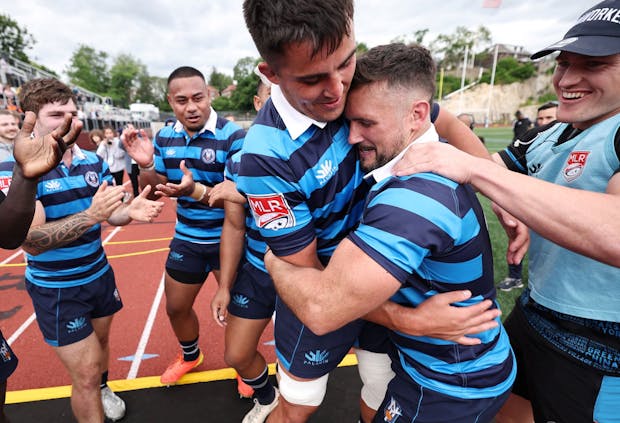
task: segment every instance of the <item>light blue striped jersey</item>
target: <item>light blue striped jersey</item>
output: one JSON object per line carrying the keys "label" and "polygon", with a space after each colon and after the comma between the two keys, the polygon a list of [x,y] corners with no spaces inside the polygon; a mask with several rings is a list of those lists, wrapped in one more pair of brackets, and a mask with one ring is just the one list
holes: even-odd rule
{"label": "light blue striped jersey", "polygon": [[[524,141],[513,143],[499,154],[508,168],[564,187],[594,192],[605,193],[610,180],[620,171],[620,113],[579,132],[566,123],[558,123],[528,132]],[[565,249],[531,231],[531,240],[529,260],[529,283],[531,297],[538,303],[549,309],[572,316],[608,322],[620,322],[620,268],[608,265]]]}
{"label": "light blue striped jersey", "polygon": [[[264,263],[264,254],[266,250],[266,243],[262,238],[253,218],[246,203],[245,208],[246,212],[245,259],[254,266],[264,272],[267,273]],[[242,152],[237,152],[231,159],[227,161],[225,175],[226,179],[230,180],[237,183],[237,180],[241,156]]]}
{"label": "light blue striped jersey", "polygon": [[[302,122],[301,130],[298,124],[293,137],[275,103],[282,104],[283,95],[273,86],[271,100],[262,108],[247,135],[242,152],[237,186],[246,196],[260,234],[277,256],[287,256],[300,251],[316,239],[319,258],[325,263],[332,254],[336,246],[357,223],[362,211],[364,199],[368,189],[362,178],[356,151],[347,141],[349,131],[344,119],[322,124]],[[303,116],[297,111],[296,119],[303,120]]]}
{"label": "light blue striped jersey", "polygon": [[[493,260],[491,246],[482,209],[472,188],[434,174],[425,173],[402,177],[389,176],[389,172],[371,188],[359,227],[348,238],[403,285],[390,299],[404,306],[415,307],[427,299],[439,293],[467,289],[472,292],[472,298],[457,305],[464,306],[475,304],[485,299],[495,300],[496,294],[493,276]],[[476,335],[483,343],[475,346],[467,346],[433,338],[414,336],[392,331],[390,335],[399,352],[400,362],[394,363],[420,385],[447,395],[466,399],[489,398],[505,392],[512,385],[516,372],[512,352],[506,332],[501,326]]]}
{"label": "light blue striped jersey", "polygon": [[[211,187],[223,181],[226,161],[243,146],[245,131],[235,123],[219,117],[212,108],[210,116],[202,130],[190,137],[179,121],[173,126],[163,127],[157,134],[154,141],[155,153],[155,169],[157,173],[166,177],[169,182],[177,184],[181,181],[183,174],[179,167],[182,160],[191,172],[195,181]],[[177,221],[175,228],[175,238],[198,243],[219,243],[224,216],[224,209],[214,208],[186,196],[178,198]]]}
{"label": "light blue striped jersey", "polygon": [[[44,208],[47,222],[53,222],[86,210],[90,207],[93,197],[101,183],[105,180],[112,186],[113,181],[107,164],[93,152],[81,150],[74,145],[71,167],[67,168],[62,161],[58,166],[39,179],[37,188],[36,199],[41,202]],[[102,245],[100,224],[96,224],[75,241],[63,247],[47,251],[36,256],[25,254],[28,262],[24,276],[35,285],[52,288],[61,288],[82,285],[96,280],[110,268]],[[11,174],[14,162],[11,160],[0,164],[0,178]]]}

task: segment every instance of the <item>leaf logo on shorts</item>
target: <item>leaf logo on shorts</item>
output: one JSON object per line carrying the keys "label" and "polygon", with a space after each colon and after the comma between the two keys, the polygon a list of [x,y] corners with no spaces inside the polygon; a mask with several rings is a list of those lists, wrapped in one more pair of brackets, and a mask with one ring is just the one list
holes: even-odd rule
{"label": "leaf logo on shorts", "polygon": [[321,351],[321,350],[306,352],[305,357],[306,361],[304,361],[304,364],[316,365],[320,365],[328,362],[329,352],[325,350]]}
{"label": "leaf logo on shorts", "polygon": [[242,308],[248,308],[249,299],[246,297],[240,294],[235,294],[233,297],[233,303],[238,306]]}
{"label": "leaf logo on shorts", "polygon": [[86,325],[86,318],[84,317],[78,317],[68,322],[66,326],[67,326],[68,332],[71,333],[75,332],[85,327]]}
{"label": "leaf logo on shorts", "polygon": [[1,345],[0,346],[0,356],[3,362],[7,362],[11,360],[12,358],[11,351],[9,348],[7,343],[3,340]]}

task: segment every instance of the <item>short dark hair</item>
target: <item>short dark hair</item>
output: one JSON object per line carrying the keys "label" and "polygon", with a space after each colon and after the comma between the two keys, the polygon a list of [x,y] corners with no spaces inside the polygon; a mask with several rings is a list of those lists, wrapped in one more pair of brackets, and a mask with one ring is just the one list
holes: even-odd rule
{"label": "short dark hair", "polygon": [[355,73],[351,85],[351,90],[375,82],[385,81],[390,88],[397,87],[422,89],[428,96],[428,101],[431,102],[435,93],[436,79],[436,65],[428,49],[418,44],[391,43],[372,48],[358,58]]}
{"label": "short dark hair", "polygon": [[71,89],[65,84],[54,78],[35,78],[23,84],[19,94],[19,101],[23,111],[31,111],[38,115],[38,113],[43,106],[47,104],[58,102],[62,104],[67,104],[71,99],[77,106],[77,100],[75,95]]}
{"label": "short dark hair", "polygon": [[340,45],[343,39],[352,33],[352,25],[354,10],[353,0],[244,0],[243,9],[246,25],[261,56],[271,65],[283,54],[286,47],[291,44],[310,41],[313,46],[313,56],[326,47],[329,54],[333,53]]}
{"label": "short dark hair", "polygon": [[540,111],[553,108],[557,108],[558,106],[558,102],[556,101],[550,101],[538,107],[537,111]]}
{"label": "short dark hair", "polygon": [[174,70],[169,76],[167,80],[167,86],[169,86],[172,80],[179,78],[200,77],[206,83],[205,77],[200,71],[195,68],[188,66],[181,66]]}

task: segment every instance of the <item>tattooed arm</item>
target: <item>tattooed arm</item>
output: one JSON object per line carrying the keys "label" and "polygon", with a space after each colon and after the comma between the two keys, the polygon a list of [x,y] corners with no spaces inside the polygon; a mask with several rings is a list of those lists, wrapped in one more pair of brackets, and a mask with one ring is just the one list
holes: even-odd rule
{"label": "tattooed arm", "polygon": [[25,251],[33,255],[37,255],[46,251],[62,247],[76,240],[93,226],[109,218],[112,213],[122,204],[123,190],[122,186],[107,189],[107,182],[103,182],[93,197],[91,206],[86,210],[53,222],[46,222],[45,212],[41,203],[37,201],[34,219],[25,241],[22,246]]}

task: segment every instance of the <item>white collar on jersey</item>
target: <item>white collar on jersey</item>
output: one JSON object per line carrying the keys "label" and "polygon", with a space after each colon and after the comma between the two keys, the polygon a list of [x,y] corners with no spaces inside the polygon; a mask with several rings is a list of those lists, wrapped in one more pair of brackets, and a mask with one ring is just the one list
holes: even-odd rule
{"label": "white collar on jersey", "polygon": [[86,155],[85,155],[77,144],[73,144],[72,148],[72,152],[73,156],[79,158],[80,160],[84,160],[86,157]]}
{"label": "white collar on jersey", "polygon": [[379,182],[384,179],[392,176],[392,169],[398,161],[402,158],[409,147],[415,143],[422,143],[439,141],[439,137],[433,124],[432,123],[428,130],[424,132],[421,136],[414,140],[395,157],[383,166],[370,172],[364,177],[365,179],[374,178],[374,182]]}
{"label": "white collar on jersey", "polygon": [[[215,134],[216,130],[217,118],[217,112],[210,106],[210,115],[202,129],[197,133],[200,134],[207,130],[214,134]],[[177,119],[177,120],[173,128],[175,132],[180,133],[184,131],[184,127],[182,123]]]}
{"label": "white collar on jersey", "polygon": [[277,84],[272,84],[271,89],[271,98],[274,105],[281,117],[292,139],[295,140],[307,130],[313,124],[322,129],[326,126],[327,122],[319,122],[301,113],[292,107]]}

